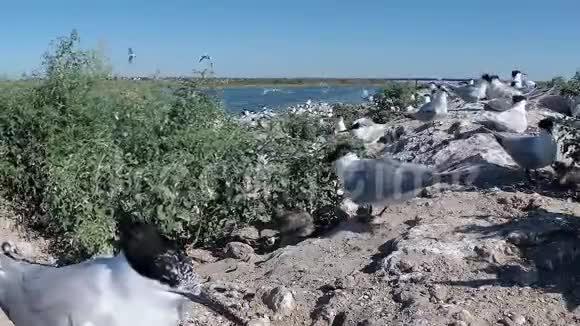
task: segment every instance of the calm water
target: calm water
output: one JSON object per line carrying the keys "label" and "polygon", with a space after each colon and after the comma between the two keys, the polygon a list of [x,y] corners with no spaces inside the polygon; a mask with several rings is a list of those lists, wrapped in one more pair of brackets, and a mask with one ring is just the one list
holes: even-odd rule
{"label": "calm water", "polygon": [[315,87],[267,88],[228,88],[216,91],[214,95],[222,99],[228,111],[235,112],[240,112],[244,110],[259,110],[264,107],[275,109],[280,109],[285,108],[291,105],[302,104],[310,99],[314,102],[343,103],[356,104],[364,102],[362,95],[365,89],[372,95],[380,88],[372,85],[367,87],[363,86]]}

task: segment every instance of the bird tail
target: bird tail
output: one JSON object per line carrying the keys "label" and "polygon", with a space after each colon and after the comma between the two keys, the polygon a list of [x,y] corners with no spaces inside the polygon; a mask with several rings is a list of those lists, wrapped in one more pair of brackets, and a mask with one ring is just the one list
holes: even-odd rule
{"label": "bird tail", "polygon": [[498,143],[503,147],[504,139],[500,133],[494,130],[490,129],[485,126],[484,125],[483,130],[488,132],[488,133],[492,134]]}

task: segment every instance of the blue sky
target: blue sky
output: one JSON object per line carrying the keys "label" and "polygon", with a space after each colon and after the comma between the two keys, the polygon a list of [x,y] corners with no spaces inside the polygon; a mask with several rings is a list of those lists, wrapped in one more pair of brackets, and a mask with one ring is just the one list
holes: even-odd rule
{"label": "blue sky", "polygon": [[[79,30],[83,47],[104,46],[117,74],[153,74],[158,68],[162,75],[188,74],[198,66],[197,57],[206,52],[212,55],[218,75],[236,77],[411,77],[415,76],[464,77],[490,72],[506,77],[513,68],[524,70],[534,79],[543,79],[558,75],[570,76],[580,65],[580,0],[486,0],[393,1],[383,0],[350,1],[344,0],[242,0],[180,0],[164,1],[104,0],[87,2],[75,0],[21,0],[3,2],[0,14],[0,75],[17,76],[39,66],[41,56],[52,39],[67,34],[74,28]],[[127,65],[127,47],[132,47],[137,55],[134,65]]]}

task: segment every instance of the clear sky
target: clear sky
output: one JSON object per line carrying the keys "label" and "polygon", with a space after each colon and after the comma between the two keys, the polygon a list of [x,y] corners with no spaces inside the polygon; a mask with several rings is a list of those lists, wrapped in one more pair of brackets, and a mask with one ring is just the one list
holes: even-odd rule
{"label": "clear sky", "polygon": [[[205,51],[213,57],[217,74],[222,76],[239,77],[411,77],[415,76],[464,77],[490,72],[506,77],[513,68],[521,69],[537,80],[559,75],[570,76],[580,65],[580,0],[486,0],[395,1],[391,0],[160,0],[101,0],[95,1],[63,0],[20,0],[3,1],[0,12],[0,74],[17,76],[39,66],[40,57],[53,38],[68,34],[74,27],[79,31],[83,48],[104,45],[116,73],[150,75],[158,69],[162,75],[186,75],[198,67],[197,60]],[[133,65],[127,63],[127,47],[132,47],[137,56]]]}

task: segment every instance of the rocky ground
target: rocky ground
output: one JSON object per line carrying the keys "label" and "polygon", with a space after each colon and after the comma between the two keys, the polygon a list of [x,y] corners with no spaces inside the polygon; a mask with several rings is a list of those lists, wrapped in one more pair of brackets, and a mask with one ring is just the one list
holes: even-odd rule
{"label": "rocky ground", "polygon": [[[422,192],[418,197],[387,207],[383,214],[370,222],[353,217],[321,237],[309,239],[264,255],[255,254],[252,248],[242,242],[257,238],[257,230],[250,228],[241,231],[240,243],[230,243],[221,254],[197,250],[190,253],[199,263],[198,272],[214,281],[224,282],[229,285],[215,295],[253,326],[296,325],[330,326],[351,325],[444,325],[467,326],[500,325],[580,325],[580,240],[578,236],[580,207],[576,192],[554,185],[548,177],[550,169],[533,184],[526,182],[523,174],[490,135],[477,132],[478,126],[470,122],[481,113],[481,104],[459,105],[455,103],[448,117],[434,127],[426,127],[416,121],[400,120],[390,123],[405,130],[401,137],[375,151],[388,153],[399,159],[451,169],[476,162],[484,165],[484,171],[468,186],[433,186]],[[5,209],[0,214],[5,223],[1,236],[28,247],[30,256],[42,257],[43,241],[25,238],[9,221],[14,215]],[[230,325],[224,319],[199,306],[193,306],[189,325]],[[529,112],[530,130],[547,112],[531,104]]]}

